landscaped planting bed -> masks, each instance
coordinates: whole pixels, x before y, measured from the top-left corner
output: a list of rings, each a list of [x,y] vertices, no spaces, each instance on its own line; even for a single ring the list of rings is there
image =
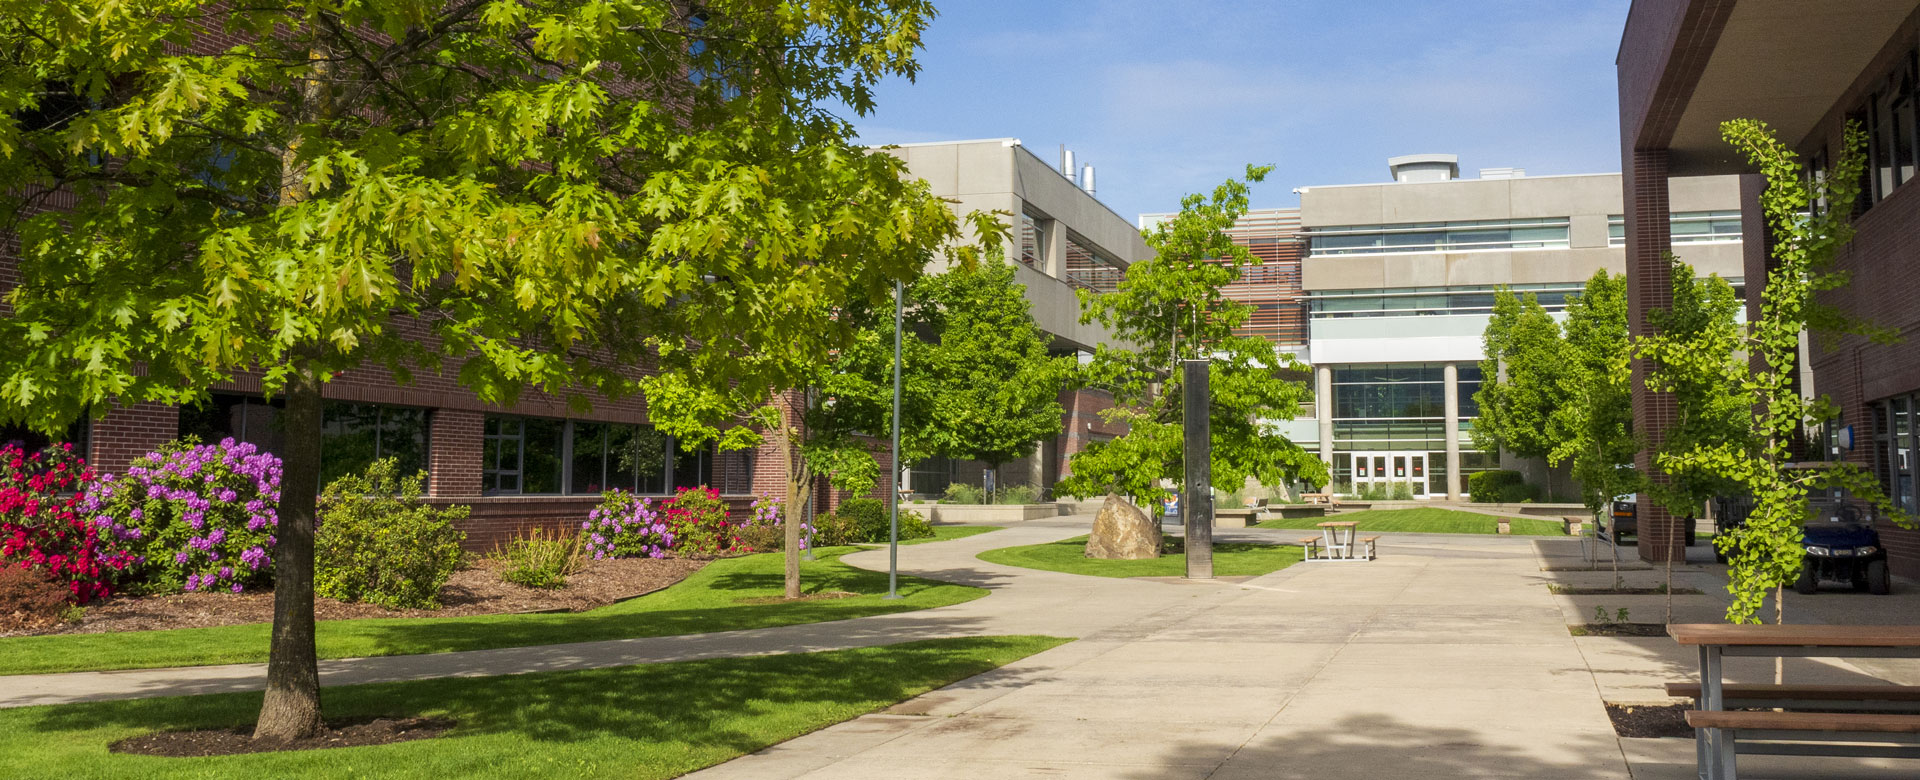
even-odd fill
[[[561,589],[527,588],[501,579],[502,561],[484,558],[455,573],[439,593],[440,609],[390,609],[372,604],[316,598],[316,615],[319,620],[452,617],[550,611],[582,612],[662,589],[681,581],[710,562],[705,560],[632,558],[591,561]],[[115,598],[86,607],[80,621],[37,631],[17,632],[0,636],[137,631],[234,625],[271,622],[273,614],[273,594],[269,591],[252,591],[239,594],[218,591]]]

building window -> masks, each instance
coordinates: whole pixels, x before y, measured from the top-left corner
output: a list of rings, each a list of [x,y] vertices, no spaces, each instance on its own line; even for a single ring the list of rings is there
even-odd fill
[[[680,489],[712,485],[716,457],[712,446],[686,448],[651,426],[491,415],[486,418],[483,439],[483,491],[488,494],[523,495],[553,494],[596,495],[612,488],[650,495],[666,495]]]
[[[1882,79],[1877,87],[1848,118],[1860,120],[1867,133],[1867,162],[1862,200],[1870,205],[1889,197],[1896,189],[1914,178],[1916,170],[1916,149],[1920,147],[1920,124],[1916,120],[1916,51],[1909,50]]]
[[[1670,238],[1672,244],[1723,242],[1736,242],[1742,239],[1741,213],[1737,211],[1714,211],[1680,212],[1672,214],[1670,218]],[[1608,219],[1609,247],[1621,247],[1625,245],[1625,227],[1623,215],[1610,215]]]
[[[1020,254],[1019,261],[1029,267],[1046,270],[1047,232],[1045,223],[1031,215],[1022,213],[1020,224]]]
[[[323,487],[334,479],[362,471],[376,459],[395,458],[402,476],[427,471],[429,446],[429,411],[423,408],[329,401],[323,410],[321,482]],[[226,393],[213,393],[202,403],[181,407],[178,435],[195,437],[204,443],[213,443],[229,438],[253,444],[262,451],[272,453],[282,452],[285,437],[282,416],[286,404],[281,396],[273,399]]]
[[[1504,251],[1519,249],[1563,249],[1569,247],[1569,217],[1443,222],[1318,227],[1303,233],[1310,239],[1309,256],[1321,256],[1437,252]]]
[[[1070,284],[1099,292],[1110,292],[1116,290],[1118,284],[1125,276],[1124,269],[1114,262],[1101,256],[1075,237],[1070,235],[1066,238],[1065,280]]]
[[[1920,505],[1917,501],[1920,491],[1916,489],[1916,470],[1913,456],[1920,445],[1915,439],[1920,435],[1920,393],[1888,399],[1874,404],[1873,415],[1875,426],[1875,471],[1890,498],[1898,509],[1911,514],[1920,513]]]
[[[322,486],[340,477],[361,472],[378,459],[395,458],[400,476],[409,476],[426,470],[428,461],[428,413],[426,409],[368,404],[329,402],[324,411],[322,435]]]

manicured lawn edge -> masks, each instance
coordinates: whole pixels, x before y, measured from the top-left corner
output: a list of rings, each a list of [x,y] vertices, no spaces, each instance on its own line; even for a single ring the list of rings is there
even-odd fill
[[[850,591],[861,596],[785,603],[741,603],[782,595],[781,555],[773,553],[718,560],[675,585],[654,594],[581,613],[322,621],[316,639],[321,659],[419,654],[729,631],[829,621],[917,610],[966,602],[987,595],[984,589],[901,576],[899,601],[884,601],[888,575],[846,565],[838,559],[857,548],[840,547],[817,550],[819,560],[803,563],[802,582],[808,592]],[[268,653],[268,623],[174,630],[0,638],[0,675],[8,675],[264,662]]]
[[[902,546],[954,540],[986,533],[993,531],[1003,530],[1003,526],[967,525],[948,525],[944,526],[934,526],[934,537],[905,540],[898,542]],[[887,547],[886,543],[859,545],[866,548]]]
[[[1084,557],[1086,535],[1050,543],[1002,548],[981,552],[976,557],[989,563],[1074,574],[1109,577],[1182,576],[1185,572],[1185,554],[1165,555],[1157,559],[1139,560],[1097,560]],[[1270,573],[1302,561],[1301,548],[1290,545],[1215,542],[1214,549],[1214,572],[1216,576],[1250,576]]]
[[[229,778],[295,777],[494,778],[550,777],[663,779],[682,775],[882,708],[1070,641],[1042,635],[929,640],[858,649],[477,678],[452,678],[326,688],[322,703],[329,719],[381,716],[435,716],[456,720],[455,730],[440,738],[388,745],[206,758],[162,758],[108,753],[107,744],[142,733],[244,726],[257,714],[261,694],[247,693],[90,703],[0,710],[0,777]]]
[[[1492,515],[1437,508],[1411,508],[1407,509],[1385,509],[1343,513],[1336,517],[1320,518],[1275,518],[1257,524],[1257,529],[1295,529],[1318,531],[1316,524],[1331,519],[1359,522],[1358,532],[1496,534],[1498,518]],[[1509,517],[1512,536],[1564,536],[1561,522],[1557,520]]]

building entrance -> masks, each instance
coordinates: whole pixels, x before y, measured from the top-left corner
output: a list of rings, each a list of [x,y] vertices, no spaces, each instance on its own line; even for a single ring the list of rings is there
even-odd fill
[[[1360,484],[1374,483],[1389,485],[1402,482],[1410,484],[1414,499],[1427,499],[1427,452],[1369,452],[1350,454],[1354,486],[1357,490]]]

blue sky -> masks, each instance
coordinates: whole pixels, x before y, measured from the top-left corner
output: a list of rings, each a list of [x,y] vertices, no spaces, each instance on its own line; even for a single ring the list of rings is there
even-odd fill
[[[1098,170],[1099,197],[1122,215],[1175,210],[1182,194],[1209,188],[1252,163],[1273,163],[1277,170],[1255,192],[1255,207],[1297,206],[1292,187],[1385,181],[1387,156],[1435,152],[1459,154],[1463,176],[1485,167],[1523,166],[1532,175],[1618,171],[1620,167],[1614,59],[1629,0],[1426,0],[1238,0],[946,0],[927,34],[918,83],[895,78],[881,87],[875,114],[855,120],[864,142],[879,144],[1014,136],[1050,162],[1063,142]]]

